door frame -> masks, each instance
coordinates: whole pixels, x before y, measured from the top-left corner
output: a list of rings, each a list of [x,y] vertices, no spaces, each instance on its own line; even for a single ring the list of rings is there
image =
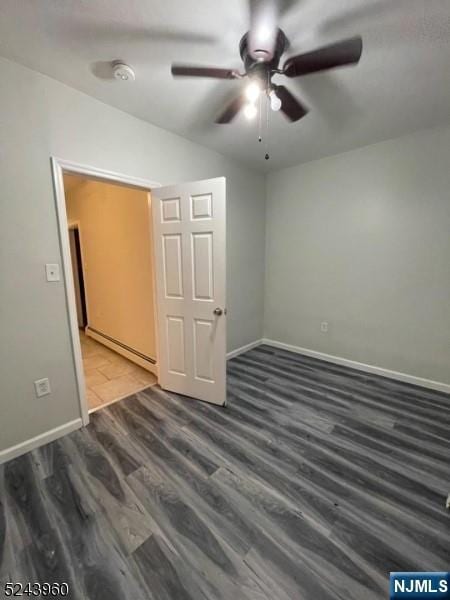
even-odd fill
[[[68,230],[69,226],[66,207],[63,174],[71,174],[85,176],[93,180],[123,184],[149,192],[148,200],[149,206],[149,232],[153,241],[153,221],[150,204],[151,200],[150,194],[152,189],[161,187],[160,183],[153,181],[66,160],[53,156],[50,160],[57,216],[57,224],[62,265],[61,266],[62,279],[65,289],[66,307],[71,345],[76,378],[82,424],[86,426],[89,422],[89,412],[87,400],[80,342],[78,328],[74,285],[71,262],[69,236]],[[155,324],[156,358],[158,369],[159,361],[159,345],[156,322]],[[153,269],[153,285],[154,305],[157,309],[157,301],[155,289],[155,269]]]
[[[81,229],[81,225],[80,221],[76,220],[74,221],[68,222],[68,231],[77,231],[78,236],[78,240],[80,255],[80,263],[77,262],[77,266],[79,271],[81,271],[82,282],[80,282],[80,291],[82,295],[83,299],[84,309],[84,315],[87,327],[89,322],[89,318],[88,301],[85,287],[85,283],[84,264],[85,264],[84,257],[82,239]],[[69,234],[69,242],[70,240],[70,232]],[[82,283],[82,290],[81,287],[81,283]]]

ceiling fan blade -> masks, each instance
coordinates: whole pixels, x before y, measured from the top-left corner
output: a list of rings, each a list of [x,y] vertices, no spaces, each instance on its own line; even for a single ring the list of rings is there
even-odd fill
[[[219,117],[214,121],[218,124],[227,124],[231,122],[235,118],[238,113],[243,107],[246,101],[244,95],[239,95],[231,101]]]
[[[270,61],[273,57],[279,28],[278,23],[280,11],[280,0],[250,0],[250,27],[248,39],[249,48],[249,52],[252,58],[265,62]]]
[[[276,86],[275,91],[276,94],[281,101],[281,110],[291,122],[297,121],[303,117],[308,113],[308,109],[301,104],[292,94],[285,86]]]
[[[172,75],[177,76],[202,77],[220,79],[234,79],[242,77],[238,72],[232,69],[228,69],[212,67],[203,67],[188,65],[184,65],[172,64],[171,69]]]
[[[329,69],[344,65],[355,64],[359,62],[362,52],[362,38],[359,36],[341,41],[304,54],[299,55],[289,58],[284,65],[283,72],[287,77],[296,77]]]

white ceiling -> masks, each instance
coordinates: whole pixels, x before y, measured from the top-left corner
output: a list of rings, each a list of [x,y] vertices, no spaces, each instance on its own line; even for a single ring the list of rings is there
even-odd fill
[[[280,25],[291,41],[291,55],[356,34],[362,34],[364,46],[362,59],[358,66],[286,81],[289,87],[311,110],[302,121],[291,124],[280,114],[270,113],[270,161],[264,161],[264,150],[257,140],[257,124],[240,116],[230,125],[216,125],[213,120],[227,100],[242,86],[242,82],[193,79],[173,79],[170,73],[171,61],[240,68],[239,40],[248,27],[248,0],[0,0],[0,54],[50,76],[120,109],[262,170],[274,169],[337,153],[423,128],[450,122],[450,0],[286,0]],[[123,84],[109,78],[109,60],[121,59],[135,67],[137,79],[133,84]]]

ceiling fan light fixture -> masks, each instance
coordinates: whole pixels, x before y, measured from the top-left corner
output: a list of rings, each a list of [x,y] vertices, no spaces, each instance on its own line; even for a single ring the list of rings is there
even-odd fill
[[[256,103],[260,95],[261,91],[261,89],[259,85],[256,81],[251,81],[246,88],[245,93],[247,100],[251,103]]]
[[[244,108],[244,113],[245,117],[249,120],[251,120],[255,118],[257,114],[257,109],[255,104],[251,102],[247,103]]]
[[[363,47],[363,39],[358,35],[304,53],[290,56],[280,68],[280,60],[290,46],[289,41],[278,25],[282,0],[247,0],[250,4],[250,29],[242,37],[239,43],[239,52],[244,68],[242,72],[235,69],[227,69],[222,67],[172,64],[171,71],[173,76],[200,77],[234,80],[243,80],[247,82],[216,119],[216,123],[224,124],[231,123],[240,111],[244,109],[247,120],[259,115],[261,129],[263,107],[266,116],[266,107],[274,111],[280,111],[292,123],[296,122],[308,115],[308,108],[290,92],[286,86],[272,83],[272,77],[280,75],[289,78],[295,78],[346,66],[357,64],[361,58]]]
[[[135,73],[132,67],[126,64],[119,61],[115,61],[112,66],[113,74],[115,79],[121,81],[135,81]]]
[[[276,111],[275,112],[280,110],[282,106],[282,102],[280,98],[276,95],[275,90],[271,90],[270,95],[269,93],[270,104],[272,111]]]
[[[272,33],[271,29],[267,26],[263,24],[259,29],[258,34],[258,39],[263,42],[267,41],[270,37],[271,37]]]

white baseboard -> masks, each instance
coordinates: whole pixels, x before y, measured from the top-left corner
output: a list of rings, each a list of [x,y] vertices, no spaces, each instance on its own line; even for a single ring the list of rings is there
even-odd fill
[[[448,384],[423,378],[400,372],[394,371],[373,365],[358,362],[348,359],[288,344],[274,340],[264,338],[261,343],[292,352],[315,358],[361,371],[385,377],[399,381],[445,393],[450,394],[450,384]]]
[[[117,344],[92,330],[86,328],[85,332],[86,336],[90,337],[105,346],[139,366],[152,373],[157,377],[159,376],[157,364],[153,364]]]
[[[4,450],[0,451],[0,464],[4,463],[48,443],[49,443],[82,427],[82,421],[80,417],[63,425],[55,428],[49,431]]]
[[[231,359],[256,347],[262,344],[264,340],[260,339],[259,339],[236,349],[232,351],[228,352],[226,356],[227,360]]]

